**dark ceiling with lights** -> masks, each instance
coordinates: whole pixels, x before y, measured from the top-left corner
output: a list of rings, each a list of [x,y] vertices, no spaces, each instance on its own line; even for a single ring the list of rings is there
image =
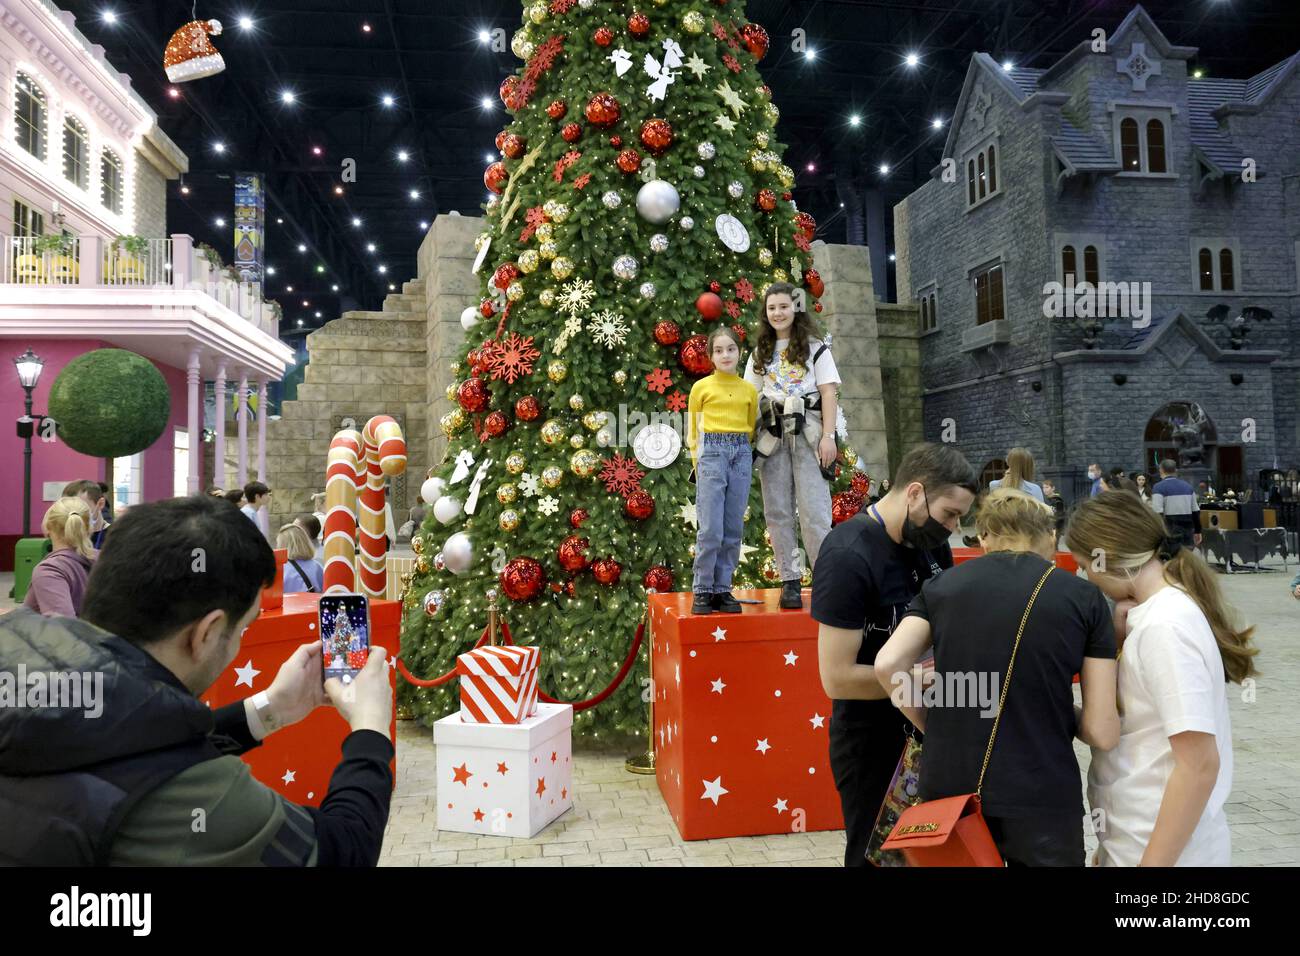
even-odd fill
[[[188,233],[231,256],[234,172],[260,171],[267,183],[266,293],[285,308],[284,335],[290,340],[351,308],[378,309],[384,295],[416,275],[416,251],[429,223],[439,214],[479,215],[484,201],[483,168],[496,157],[492,139],[509,118],[496,92],[502,79],[522,65],[508,50],[508,39],[521,24],[523,4],[516,0],[262,0],[185,3],[126,0],[56,0],[156,110],[162,127],[190,157],[191,171],[169,190],[168,229]],[[867,202],[884,204],[887,231],[893,227],[888,208],[925,181],[937,161],[972,52],[983,51],[1011,67],[1045,68],[1099,27],[1111,32],[1135,4],[1127,0],[749,0],[744,10],[771,35],[771,47],[760,67],[783,114],[777,132],[798,175],[794,199],[819,220],[818,236],[832,242],[881,240],[865,234],[862,210]],[[1147,0],[1144,7],[1173,43],[1201,48],[1194,66],[1208,76],[1245,78],[1300,50],[1300,4],[1295,0]],[[214,40],[228,65],[224,74],[171,87],[162,69],[162,51],[175,29],[194,17],[221,20],[225,32]],[[507,49],[495,52],[480,36],[502,28]],[[342,182],[342,162],[356,160],[356,182]],[[599,26],[607,0],[596,0],[591,21]],[[704,11],[718,0],[698,0]]]

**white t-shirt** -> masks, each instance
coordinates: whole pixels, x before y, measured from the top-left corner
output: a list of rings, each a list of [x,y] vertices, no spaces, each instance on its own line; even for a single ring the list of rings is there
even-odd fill
[[[841,383],[830,348],[825,349],[814,365],[812,360],[823,344],[819,339],[809,338],[809,361],[802,363],[787,362],[784,355],[789,339],[778,339],[775,345],[773,362],[763,375],[755,369],[754,352],[749,356],[743,377],[761,394],[765,392],[786,395],[816,393],[819,385]]]
[[[1178,866],[1230,866],[1231,843],[1224,805],[1232,785],[1233,755],[1226,680],[1219,650],[1209,625],[1196,603],[1182,590],[1169,585],[1128,613],[1128,633],[1118,663],[1118,696],[1121,715],[1121,742],[1110,752],[1094,751],[1088,781],[1090,807],[1104,811],[1099,860],[1102,865],[1136,867],[1148,845],[1174,764],[1169,737],[1189,730],[1215,735],[1220,764],[1218,776],[1202,816],[1177,862]]]

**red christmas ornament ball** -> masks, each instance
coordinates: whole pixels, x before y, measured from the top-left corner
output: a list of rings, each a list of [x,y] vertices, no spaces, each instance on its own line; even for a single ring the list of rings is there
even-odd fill
[[[762,60],[768,50],[769,42],[769,37],[765,29],[760,25],[753,23],[748,23],[739,30],[741,37],[750,53],[758,60]]]
[[[832,496],[832,524],[838,524],[853,517],[861,510],[863,503],[863,498],[852,491],[838,492]]]
[[[640,141],[653,152],[660,153],[671,145],[674,139],[674,134],[671,124],[661,118],[650,118],[643,123],[640,130]]]
[[[818,302],[814,304],[814,311],[819,313],[823,311],[823,307],[822,303]]]
[[[515,404],[515,414],[517,418],[523,421],[532,421],[540,417],[541,411],[541,407],[537,398],[531,395],[527,395],[518,399]]]
[[[611,44],[614,38],[614,31],[607,27],[603,26],[596,29],[593,36],[594,41],[598,46],[607,47]]]
[[[799,212],[795,217],[795,223],[797,230],[803,234],[804,238],[811,242],[815,238],[816,226],[815,218],[810,214],[806,212]]]
[[[615,148],[622,148],[622,137],[616,134],[609,138],[609,144]]]
[[[512,281],[520,275],[520,271],[517,265],[512,262],[507,262],[498,267],[494,273],[492,283],[495,287],[503,291],[507,289]]]
[[[649,568],[643,577],[643,586],[648,589],[652,588],[659,593],[667,593],[672,591],[674,586],[674,576],[668,568],[662,565],[654,565]]]
[[[721,284],[716,280],[710,282],[709,287],[710,291],[714,293],[720,293],[721,289]]]
[[[568,520],[572,528],[579,529],[589,516],[587,509],[581,508],[574,508],[571,512]]]
[[[695,306],[702,317],[709,321],[714,321],[721,317],[723,310],[723,301],[715,292],[706,292],[697,297]]]
[[[498,194],[502,193],[509,178],[509,172],[503,162],[498,161],[489,165],[485,171],[483,179],[485,186],[492,192]]]
[[[621,151],[617,157],[616,164],[621,171],[629,174],[634,173],[639,169],[641,161],[640,155],[635,149],[629,148]]]
[[[761,210],[767,212],[773,211],[776,207],[777,201],[777,197],[774,191],[770,189],[764,188],[757,193],[756,202],[756,206]]]
[[[592,563],[591,568],[593,576],[600,584],[610,586],[617,584],[622,571],[622,565],[617,561],[611,558],[602,558]]]
[[[606,91],[595,95],[588,101],[585,110],[585,115],[588,121],[599,128],[607,128],[617,123],[621,115],[621,107],[617,99]]]
[[[492,301],[486,299],[481,302],[479,309],[481,315],[486,318],[490,317],[495,314],[495,307]]]
[[[466,412],[475,413],[484,411],[487,407],[491,396],[490,391],[482,380],[477,378],[469,378],[458,387],[457,394],[457,401]]]
[[[564,592],[568,597],[572,598],[576,597],[575,579],[569,579],[564,586]]]
[[[820,298],[824,292],[824,283],[820,276],[819,272],[813,268],[808,268],[804,274],[804,284],[815,298]]]
[[[851,479],[851,488],[852,492],[865,498],[869,494],[871,484],[869,476],[861,472],[856,472]]]
[[[505,130],[501,130],[495,137],[494,142],[498,150],[503,150],[505,139],[510,134]]]
[[[522,137],[516,134],[510,134],[505,137],[504,143],[500,147],[504,154],[511,159],[518,159],[523,155],[526,147],[526,140]]]
[[[568,107],[565,99],[555,99],[546,108],[546,112],[550,118],[557,121],[561,119],[566,115]]]
[[[562,138],[567,142],[576,142],[582,136],[582,128],[580,124],[575,122],[565,123],[561,131]]]
[[[499,96],[505,105],[510,106],[513,99],[516,93],[519,80],[517,76],[512,75],[505,78],[500,85],[499,90]]]
[[[698,377],[708,374],[714,369],[709,354],[707,339],[704,335],[699,334],[690,337],[682,345],[679,351],[679,360],[682,366],[690,375]]]
[[[669,320],[665,320],[655,323],[653,334],[658,345],[667,346],[677,344],[680,340],[681,330],[677,323]]]
[[[628,30],[634,36],[640,38],[646,36],[649,32],[651,27],[651,23],[648,17],[644,13],[638,12],[631,15],[628,20]]]
[[[642,521],[651,517],[655,510],[655,502],[653,496],[645,490],[638,490],[631,493],[624,502],[624,512],[633,519]]]
[[[513,601],[522,602],[533,600],[543,591],[546,583],[544,569],[538,561],[529,557],[516,557],[508,562],[499,575],[499,582],[504,593]]]
[[[588,555],[589,539],[576,535],[569,535],[559,545],[556,553],[557,561],[564,570],[571,572],[577,572],[585,570],[592,563]]]
[[[505,433],[509,425],[509,420],[503,412],[499,411],[494,411],[489,413],[484,421],[483,429],[486,434],[491,437],[498,437]]]

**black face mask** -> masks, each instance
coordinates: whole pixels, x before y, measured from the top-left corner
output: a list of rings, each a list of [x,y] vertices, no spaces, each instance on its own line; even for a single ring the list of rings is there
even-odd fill
[[[939,546],[947,542],[950,536],[949,530],[932,516],[929,510],[928,498],[923,485],[923,496],[925,494],[926,520],[919,526],[912,521],[910,514],[906,512],[901,532],[903,545],[919,550],[928,550]]]

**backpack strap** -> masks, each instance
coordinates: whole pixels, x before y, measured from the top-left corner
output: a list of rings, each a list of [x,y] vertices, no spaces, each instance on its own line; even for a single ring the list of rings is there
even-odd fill
[[[316,589],[310,578],[305,573],[296,560],[290,559],[288,563],[292,565],[303,581],[309,593],[315,593]]]

